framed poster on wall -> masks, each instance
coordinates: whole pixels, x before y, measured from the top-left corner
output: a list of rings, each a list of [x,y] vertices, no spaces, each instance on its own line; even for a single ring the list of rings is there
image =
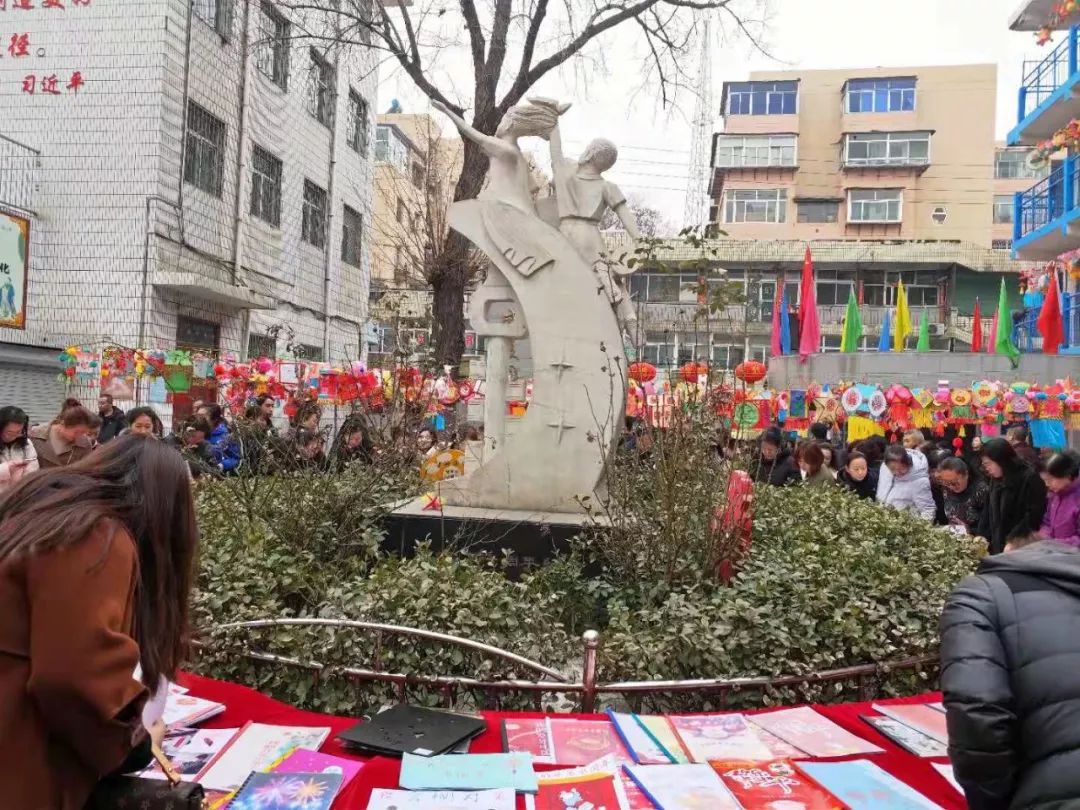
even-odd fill
[[[30,221],[0,208],[0,327],[24,330],[26,326],[26,296],[29,260]]]

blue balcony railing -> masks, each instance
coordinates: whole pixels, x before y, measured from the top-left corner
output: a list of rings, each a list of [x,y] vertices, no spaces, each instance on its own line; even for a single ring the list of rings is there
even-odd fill
[[[1014,247],[1024,238],[1044,228],[1077,208],[1078,198],[1077,193],[1080,188],[1080,158],[1070,155],[1046,177],[1026,191],[1016,193],[1014,204]]]
[[[1080,352],[1080,292],[1063,294],[1062,299],[1062,311],[1064,326],[1064,342],[1059,351],[1074,353]],[[1014,342],[1022,353],[1041,353],[1043,348],[1043,339],[1037,328],[1037,322],[1041,309],[1026,309],[1016,320],[1014,327]]]
[[[1069,29],[1067,37],[1044,59],[1030,67],[1025,63],[1025,74],[1019,91],[1018,112],[1017,122],[1020,123],[1053,95],[1056,91],[1078,73],[1078,30],[1080,26],[1074,26]]]

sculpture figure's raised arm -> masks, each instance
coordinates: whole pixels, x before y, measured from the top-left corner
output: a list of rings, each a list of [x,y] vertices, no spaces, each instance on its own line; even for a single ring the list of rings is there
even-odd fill
[[[640,239],[640,235],[637,225],[636,216],[628,203],[624,200],[614,207],[614,212],[628,235],[636,244]]]
[[[485,134],[477,130],[466,122],[463,118],[455,113],[443,104],[437,100],[432,102],[433,107],[449,117],[463,138],[470,140],[476,144],[490,157],[498,157],[516,151],[513,146],[496,138]]]

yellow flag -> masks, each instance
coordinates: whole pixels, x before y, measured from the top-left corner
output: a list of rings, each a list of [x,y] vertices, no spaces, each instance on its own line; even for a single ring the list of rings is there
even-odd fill
[[[894,351],[904,351],[906,340],[912,333],[912,327],[906,292],[901,280],[897,285],[896,314],[894,325]]]

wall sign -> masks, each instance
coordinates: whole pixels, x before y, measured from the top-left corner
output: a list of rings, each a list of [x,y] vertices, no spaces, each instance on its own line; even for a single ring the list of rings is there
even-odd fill
[[[30,228],[30,220],[0,209],[0,327],[24,330],[26,326],[26,298],[29,260]]]

